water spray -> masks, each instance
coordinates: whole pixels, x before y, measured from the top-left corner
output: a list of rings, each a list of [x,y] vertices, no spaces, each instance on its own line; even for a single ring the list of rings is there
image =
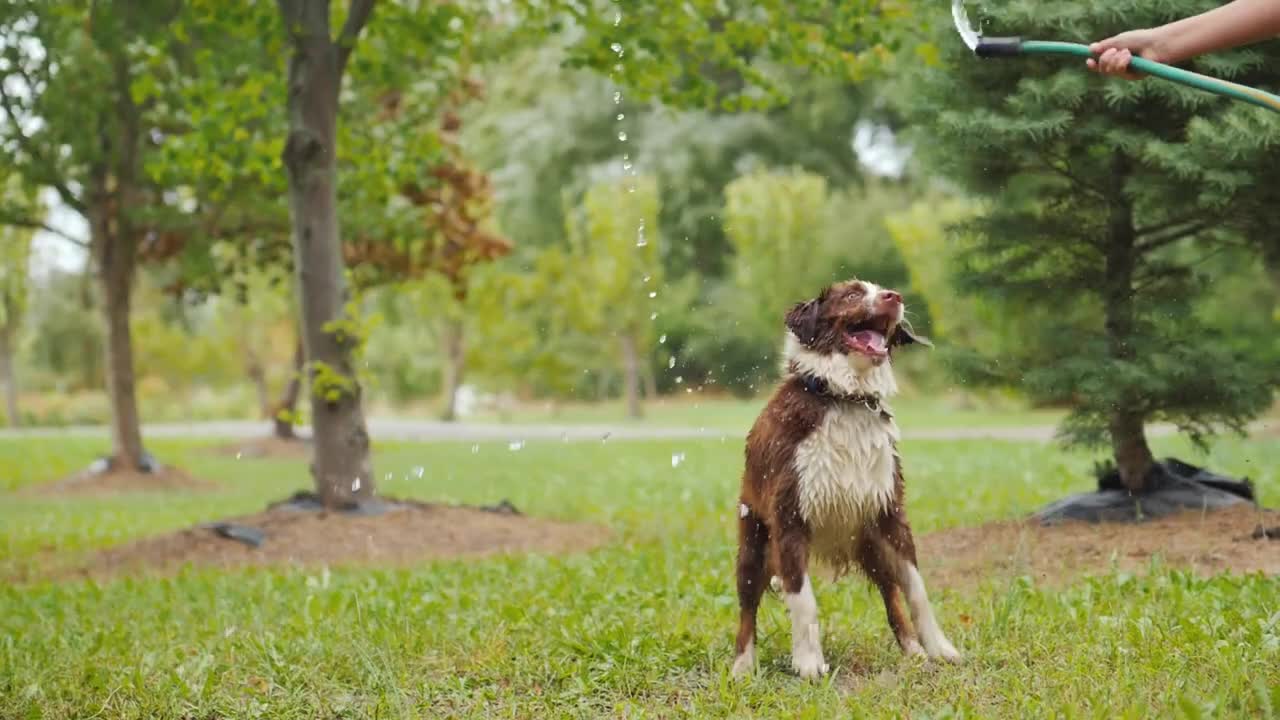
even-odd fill
[[[1028,55],[1064,55],[1086,58],[1095,57],[1087,45],[1067,42],[1025,40],[1020,37],[985,37],[970,24],[962,0],[952,0],[952,16],[956,29],[965,43],[979,58],[1001,58]],[[1134,71],[1280,112],[1280,96],[1247,86],[1189,71],[1140,57],[1134,55],[1129,66]]]

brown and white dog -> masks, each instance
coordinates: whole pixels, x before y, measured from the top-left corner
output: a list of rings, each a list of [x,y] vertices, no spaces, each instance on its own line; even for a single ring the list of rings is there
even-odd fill
[[[827,672],[820,640],[817,605],[808,572],[811,557],[841,574],[856,565],[879,587],[891,627],[903,652],[954,660],[961,657],[937,624],[918,568],[913,537],[905,515],[903,474],[897,448],[899,429],[885,401],[898,391],[889,360],[896,347],[913,343],[929,344],[905,326],[902,296],[864,281],[853,280],[829,286],[815,299],[796,305],[787,313],[784,379],[748,434],[740,502],[737,571],[740,618],[733,675],[750,674],[755,664],[755,629],[758,606],[771,577],[778,580],[792,621],[792,666],[802,678],[815,678]],[[909,622],[902,604],[904,596],[912,618]]]

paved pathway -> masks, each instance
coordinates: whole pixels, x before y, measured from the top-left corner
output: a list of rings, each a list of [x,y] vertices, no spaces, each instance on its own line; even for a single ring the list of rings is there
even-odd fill
[[[375,439],[405,441],[497,441],[552,440],[575,441],[721,438],[740,439],[744,432],[740,429],[673,427],[615,424],[553,424],[446,423],[433,420],[374,418],[369,421],[370,433]],[[203,422],[148,424],[143,427],[144,437],[194,437],[235,439],[263,437],[270,433],[270,424],[258,421],[201,421]],[[1025,426],[1010,428],[983,428],[903,429],[906,439],[958,440],[969,439],[1019,440],[1044,442],[1054,439],[1053,426]],[[107,436],[107,428],[103,426],[71,426],[63,428],[35,428],[0,431],[0,437]],[[1177,431],[1170,425],[1153,425],[1148,427],[1148,436],[1164,436]],[[1280,421],[1270,420],[1270,428],[1276,428]],[[1258,423],[1255,428],[1262,428],[1267,423]]]

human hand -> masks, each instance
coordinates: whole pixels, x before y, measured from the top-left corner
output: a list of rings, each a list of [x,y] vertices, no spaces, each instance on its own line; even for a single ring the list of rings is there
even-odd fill
[[[1163,62],[1162,39],[1155,29],[1141,29],[1123,33],[1090,45],[1090,51],[1097,57],[1086,60],[1086,64],[1089,69],[1097,73],[1133,80],[1141,79],[1142,75],[1128,69],[1135,52],[1143,58],[1157,62]]]

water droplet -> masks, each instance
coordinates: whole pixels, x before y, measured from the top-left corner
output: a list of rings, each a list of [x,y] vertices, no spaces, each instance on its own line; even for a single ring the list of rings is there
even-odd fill
[[[622,93],[619,91],[615,91],[613,95],[613,100],[615,104],[620,104],[622,100]]]
[[[618,113],[616,116],[616,120],[620,121],[625,119],[625,114],[623,113]]]
[[[620,25],[622,19],[622,15],[620,11],[615,13],[613,25],[616,27]]]
[[[653,299],[657,297],[657,292],[655,291],[651,291],[648,295],[649,299]]]
[[[681,376],[677,376],[674,381],[678,384],[682,384],[683,382],[683,377]]]
[[[473,444],[472,449],[471,447],[472,454],[478,454],[480,448],[479,444]]]
[[[685,453],[681,452],[672,454],[671,459],[671,464],[672,468],[678,467],[685,459]]]
[[[658,315],[658,313],[653,311],[650,315],[649,319],[652,321],[657,319]]]
[[[522,450],[524,446],[524,440],[519,440],[517,441],[513,441],[509,443],[509,450],[514,452]]]
[[[636,246],[639,247],[645,247],[648,243],[645,233],[645,224],[643,219],[641,219],[638,224]]]
[[[676,362],[674,356],[670,358],[669,359],[668,368],[672,370],[675,366]]]
[[[624,131],[618,131],[618,137],[619,141],[623,142],[627,142],[627,133]]]
[[[667,340],[667,336],[666,334],[662,334],[659,339],[659,343],[664,345]]]
[[[651,276],[649,275],[644,275],[642,281],[647,284],[651,281]]]
[[[361,483],[360,478],[356,477],[353,481],[351,485],[351,490],[353,493],[359,491],[361,487]]]
[[[745,518],[749,513],[749,508],[744,503],[740,503],[739,508],[739,518]]]
[[[412,471],[416,478],[420,479],[424,477],[425,472],[425,468],[422,466],[415,466]]]
[[[238,451],[236,454],[235,459],[239,461],[242,457],[242,452]]]
[[[623,46],[619,42],[611,43],[610,47],[619,57],[623,57],[625,53]]]

